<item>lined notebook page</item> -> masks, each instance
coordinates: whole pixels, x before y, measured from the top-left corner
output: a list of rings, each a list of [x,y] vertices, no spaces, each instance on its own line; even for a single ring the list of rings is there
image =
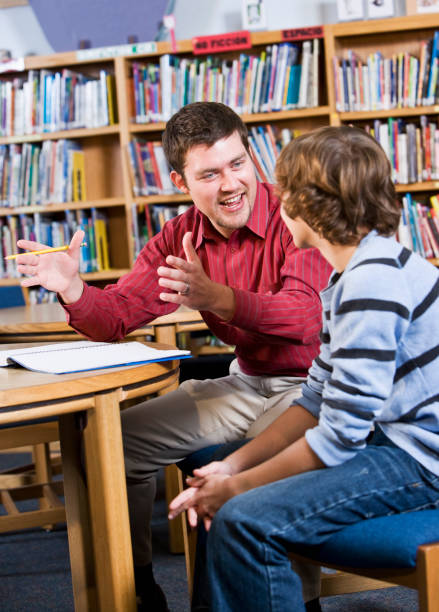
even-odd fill
[[[35,354],[50,351],[55,349],[58,350],[62,348],[72,348],[72,346],[77,345],[80,349],[81,345],[85,347],[91,344],[96,345],[103,345],[108,344],[103,342],[79,341],[69,341],[71,342],[57,343],[52,343],[48,345],[16,349],[2,350],[0,352],[0,367],[4,367],[9,365],[7,359],[11,356],[18,356],[22,354],[27,354],[31,353]],[[18,343],[17,346],[21,346]]]
[[[88,341],[64,343],[49,345],[32,349],[21,349],[1,352],[7,353],[7,364],[16,363],[30,370],[47,373],[59,374],[77,372],[104,368],[168,360],[175,358],[179,359],[190,356],[190,352],[176,349],[168,350],[155,349],[139,342],[115,343],[100,343]]]

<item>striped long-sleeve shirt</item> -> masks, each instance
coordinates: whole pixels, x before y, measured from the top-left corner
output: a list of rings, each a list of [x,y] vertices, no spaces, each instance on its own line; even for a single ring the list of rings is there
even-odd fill
[[[318,425],[306,433],[307,442],[326,465],[333,466],[346,461],[365,446],[372,424],[379,425],[387,436],[433,473],[439,473],[439,271],[426,261],[401,246],[396,240],[379,236],[372,232],[362,240],[342,275],[332,274],[328,287],[320,293],[324,312],[320,355],[313,362],[299,402],[319,419]]]
[[[185,213],[166,223],[162,231],[148,242],[141,252],[131,272],[103,290],[86,285],[80,301],[66,307],[69,325],[92,339],[106,341],[119,339],[157,317],[174,311],[177,305],[160,300],[159,293],[164,290],[158,285],[157,267],[164,265],[168,254],[185,258],[181,240],[187,231],[191,231],[193,243],[204,270],[211,280],[233,288],[237,305],[234,316],[228,323],[208,311],[201,313],[210,330],[225,343],[236,346],[236,354],[243,371],[250,375],[275,375],[304,376],[319,350],[319,334],[321,326],[321,313],[320,290],[327,285],[331,268],[316,249],[300,249],[296,247],[290,234],[280,216],[279,202],[269,185],[258,184],[255,203],[248,222],[226,239],[213,227],[207,217],[194,206]]]

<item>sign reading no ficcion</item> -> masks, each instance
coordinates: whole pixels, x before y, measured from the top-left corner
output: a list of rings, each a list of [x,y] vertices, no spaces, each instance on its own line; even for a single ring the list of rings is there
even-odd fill
[[[243,49],[247,49],[252,46],[250,32],[246,30],[233,32],[231,33],[207,36],[200,36],[192,39],[193,53],[195,54],[208,54]]]

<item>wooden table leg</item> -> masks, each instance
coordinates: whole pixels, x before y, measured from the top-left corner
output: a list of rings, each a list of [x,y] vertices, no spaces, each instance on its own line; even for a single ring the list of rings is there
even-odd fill
[[[90,510],[95,557],[96,579],[98,592],[99,608],[100,612],[135,612],[137,608],[134,583],[134,576],[130,533],[120,419],[119,396],[117,390],[112,392],[97,394],[95,398],[95,408],[88,411],[88,422],[84,434],[85,453]]]
[[[93,561],[93,552],[88,508],[87,493],[80,458],[81,435],[76,425],[77,414],[67,414],[59,417],[59,427],[63,472],[66,516],[68,531],[69,548],[75,610],[79,612],[93,612],[97,610],[97,596],[95,584]]]

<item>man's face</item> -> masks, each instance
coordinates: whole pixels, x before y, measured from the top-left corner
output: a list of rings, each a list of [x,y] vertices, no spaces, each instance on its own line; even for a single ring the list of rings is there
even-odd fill
[[[255,201],[257,184],[253,163],[242,142],[238,132],[234,132],[231,136],[218,141],[210,147],[203,145],[196,145],[187,152],[184,170],[184,178],[173,170],[171,177],[178,188],[191,196],[196,207],[209,218],[212,224],[221,234],[227,238],[237,229],[243,227],[249,219]]]

